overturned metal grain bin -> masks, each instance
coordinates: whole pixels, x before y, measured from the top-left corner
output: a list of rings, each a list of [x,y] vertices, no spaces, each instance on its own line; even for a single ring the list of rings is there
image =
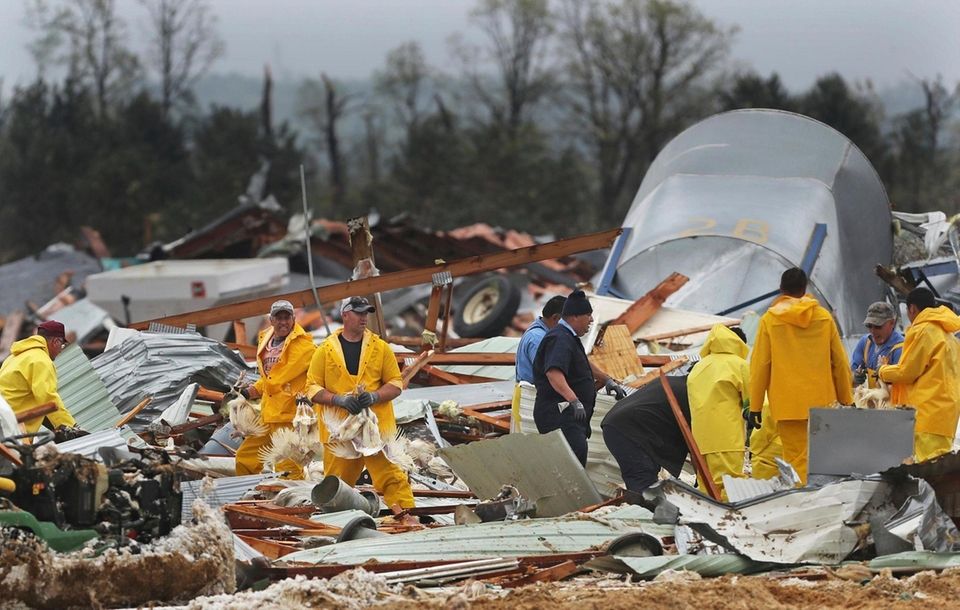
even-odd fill
[[[675,270],[691,278],[687,285],[668,299],[668,305],[704,312],[738,315],[749,309],[764,311],[772,299],[768,294],[778,288],[780,274],[792,265],[812,270],[810,290],[836,316],[842,335],[862,334],[862,319],[869,304],[884,297],[885,288],[872,271],[876,264],[889,264],[892,256],[891,216],[886,193],[875,170],[860,150],[842,134],[823,124],[798,114],[769,110],[741,110],[715,115],[683,131],[661,151],[646,175],[623,224],[631,230],[618,261],[611,289],[627,298],[638,298]]]

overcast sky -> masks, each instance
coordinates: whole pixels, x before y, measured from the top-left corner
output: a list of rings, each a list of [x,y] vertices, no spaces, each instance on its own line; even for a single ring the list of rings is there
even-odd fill
[[[924,78],[941,73],[950,85],[960,81],[960,0],[694,0],[703,12],[721,24],[741,27],[733,48],[733,58],[765,75],[777,70],[787,86],[795,91],[809,86],[817,76],[836,70],[849,79],[871,79],[879,87],[895,84],[911,73]],[[265,63],[270,63],[276,76],[297,78],[325,71],[339,78],[364,78],[382,65],[386,52],[407,40],[419,40],[431,64],[449,69],[448,38],[457,31],[470,36],[468,18],[473,0],[212,0],[211,4],[220,21],[220,32],[226,43],[226,54],[214,65],[214,72],[259,75]],[[32,36],[23,24],[24,8],[22,0],[0,0],[0,73],[7,92],[12,84],[30,81],[35,72],[25,46]],[[117,0],[121,16],[127,20],[134,40],[143,38],[143,8],[133,0]]]

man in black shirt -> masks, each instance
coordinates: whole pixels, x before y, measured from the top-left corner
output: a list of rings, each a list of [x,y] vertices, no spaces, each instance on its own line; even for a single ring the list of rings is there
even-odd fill
[[[568,297],[564,304],[560,322],[544,335],[534,360],[534,382],[537,392],[534,408],[534,418],[538,431],[543,434],[560,429],[580,463],[585,465],[587,458],[587,440],[591,434],[590,423],[595,404],[598,381],[619,399],[625,395],[623,388],[601,370],[591,366],[580,339],[586,333],[593,321],[592,308],[583,291],[575,290]]]
[[[613,407],[604,418],[601,424],[605,444],[619,464],[626,488],[630,491],[639,493],[657,481],[659,471],[662,466],[675,477],[679,475],[688,452],[687,446],[668,402],[665,390],[658,379],[636,391]],[[668,376],[667,380],[689,426],[691,418],[687,393],[687,376]]]

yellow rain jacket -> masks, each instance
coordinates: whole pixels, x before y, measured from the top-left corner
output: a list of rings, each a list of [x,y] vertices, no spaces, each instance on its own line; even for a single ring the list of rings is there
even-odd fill
[[[261,396],[261,418],[266,423],[290,423],[296,415],[296,394],[305,392],[307,371],[316,348],[310,335],[297,323],[286,338],[278,361],[271,370],[268,376],[263,370],[262,355],[274,332],[272,327],[261,332],[258,341],[257,359],[260,379],[253,384]]]
[[[742,455],[745,447],[745,424],[742,414],[742,406],[749,396],[749,367],[746,360],[748,347],[738,336],[725,326],[717,324],[712,328],[700,353],[702,360],[694,366],[688,377],[687,386],[691,414],[693,435],[700,450],[703,454],[735,451]]]
[[[878,372],[882,380],[892,384],[891,399],[893,404],[913,406],[917,410],[915,432],[934,434],[954,438],[960,414],[960,344],[953,334],[960,330],[960,318],[944,305],[936,308],[928,308],[921,311],[906,332],[902,355],[898,364],[882,366]]]
[[[73,426],[77,423],[64,405],[57,391],[57,376],[55,368],[49,354],[44,336],[34,335],[14,343],[11,347],[11,354],[0,367],[0,393],[16,413],[50,402],[56,403],[57,410],[45,416],[55,428],[61,426]],[[43,422],[43,417],[23,422],[27,433],[37,432]]]
[[[750,410],[757,412],[762,410],[765,392],[768,396],[772,415],[776,421],[809,419],[809,408],[829,406],[835,402],[852,405],[852,380],[847,357],[836,326],[829,312],[809,294],[799,298],[780,295],[761,318],[750,361]]]
[[[395,356],[387,343],[367,328],[362,339],[360,359],[357,376],[351,375],[347,369],[339,337],[343,330],[337,330],[320,345],[313,356],[307,375],[307,395],[311,397],[324,388],[335,394],[347,394],[356,393],[361,384],[364,391],[374,392],[384,385],[391,384],[403,389],[400,370]],[[371,407],[378,419],[381,436],[387,436],[397,430],[392,400]],[[328,434],[324,426],[321,426],[321,434],[325,443]],[[332,405],[319,405],[323,407],[329,406],[340,408]]]

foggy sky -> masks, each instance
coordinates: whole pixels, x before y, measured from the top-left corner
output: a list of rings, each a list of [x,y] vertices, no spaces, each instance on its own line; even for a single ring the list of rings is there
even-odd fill
[[[742,66],[751,66],[764,76],[776,70],[790,90],[808,87],[818,76],[836,70],[849,80],[871,79],[879,87],[896,84],[912,74],[922,78],[942,74],[950,86],[960,79],[960,2],[941,0],[695,0],[700,10],[721,24],[740,26],[731,57]],[[276,77],[297,79],[324,71],[338,78],[365,78],[382,66],[387,51],[408,40],[419,41],[430,63],[439,68],[453,70],[448,51],[448,37],[458,32],[473,40],[479,35],[469,27],[469,13],[474,4],[473,0],[212,0],[213,11],[219,16],[219,31],[226,43],[226,53],[213,67],[212,72],[260,75],[264,64],[270,64]],[[6,95],[14,84],[30,82],[36,73],[25,47],[32,34],[23,24],[24,6],[19,0],[0,0],[0,73]],[[135,0],[118,0],[120,15],[127,20],[132,41],[144,39],[144,10]]]

